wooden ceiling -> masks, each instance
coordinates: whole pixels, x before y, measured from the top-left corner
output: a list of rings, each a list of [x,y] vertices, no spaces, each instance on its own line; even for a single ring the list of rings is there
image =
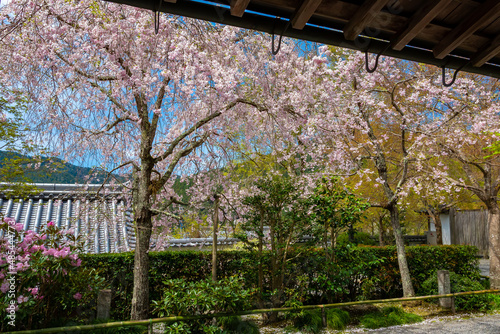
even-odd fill
[[[109,0],[147,9],[191,17],[307,40],[379,54],[432,64],[437,66],[477,73],[500,78],[500,0],[209,0],[116,0]]]

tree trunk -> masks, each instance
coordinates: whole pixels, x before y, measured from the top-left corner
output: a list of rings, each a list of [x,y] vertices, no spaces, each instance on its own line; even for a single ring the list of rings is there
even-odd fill
[[[150,240],[152,232],[152,212],[150,207],[150,203],[153,190],[151,184],[151,176],[153,168],[153,161],[149,156],[149,151],[145,148],[142,152],[142,167],[138,170],[134,170],[133,177],[133,186],[134,190],[133,195],[132,204],[134,211],[134,217],[136,225],[136,242],[134,258],[134,281],[131,311],[131,320],[140,320],[147,319],[149,315],[149,254]]]
[[[434,213],[433,211],[432,216],[432,218],[434,221],[435,226],[436,230],[437,245],[443,245],[442,232],[442,225],[439,213]]]
[[[443,244],[442,237],[442,227],[439,210],[436,211],[435,209],[428,206],[427,207],[427,212],[432,222],[434,223],[436,231],[436,239],[437,245],[441,245]]]
[[[489,248],[490,270],[490,279],[491,289],[500,289],[500,212],[498,204],[495,200],[488,204],[488,210],[489,234]]]
[[[415,295],[408,266],[407,261],[405,250],[404,241],[401,229],[399,218],[399,213],[397,207],[394,205],[388,208],[390,214],[391,222],[396,242],[397,254],[399,268],[402,282],[403,292],[404,297],[411,297]]]
[[[131,320],[138,320],[147,319],[149,315],[149,250],[152,225],[151,218],[151,212],[147,209],[145,207],[136,219],[136,243],[134,261],[134,280],[132,304],[131,315]]]
[[[215,195],[214,211],[213,222],[213,230],[212,251],[212,281],[215,282],[217,281],[217,236],[219,217],[219,199],[218,195]]]
[[[264,294],[264,287],[263,282],[264,284],[263,261],[263,244],[264,222],[264,215],[262,211],[261,212],[261,216],[259,229],[260,229],[259,237],[258,252],[259,259],[258,268],[258,284],[260,293],[259,296],[259,306],[260,308],[264,308],[263,298]]]
[[[379,223],[379,245],[381,246],[385,246],[384,237],[384,231],[383,220],[383,216],[379,216],[378,225]]]
[[[276,222],[271,219],[269,222],[270,228],[271,255],[271,301],[273,308],[279,307],[279,295],[277,292],[279,276],[279,267],[277,259],[278,259],[278,241],[276,236],[277,232],[275,229]],[[267,315],[267,321],[271,323],[277,322],[278,318],[278,312],[272,312]]]

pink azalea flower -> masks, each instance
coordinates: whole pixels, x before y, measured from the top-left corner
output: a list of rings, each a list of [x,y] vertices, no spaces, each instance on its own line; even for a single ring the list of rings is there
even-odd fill
[[[55,255],[57,251],[56,249],[52,248],[49,249],[44,251],[43,254],[44,255],[48,255],[55,256]]]
[[[15,219],[10,217],[6,217],[2,219],[5,220],[3,221],[9,224],[13,224],[15,223]]]
[[[18,232],[23,230],[24,228],[23,224],[19,223],[15,225],[16,232],[17,230]]]
[[[15,305],[14,310],[16,313],[19,309],[17,304],[13,304]],[[7,309],[6,307],[6,311],[9,312],[11,311],[10,306],[12,305],[11,303],[8,307]]]
[[[71,264],[73,266],[77,267],[81,266],[81,259],[77,259],[76,261],[72,261]]]
[[[20,271],[24,271],[29,268],[29,264],[23,263],[17,263],[16,266],[15,271],[19,272]]]
[[[70,253],[70,249],[69,247],[65,247],[61,249],[54,254],[55,257],[60,257],[64,258],[68,256]]]
[[[55,225],[53,221],[49,221],[47,224],[47,227],[50,227]]]
[[[24,295],[20,295],[17,299],[18,304],[20,304],[24,302],[26,302],[30,299],[27,297],[22,296]]]
[[[79,300],[83,297],[82,296],[80,293],[76,293],[73,297],[74,299]]]
[[[0,290],[3,292],[1,293],[6,293],[9,289],[9,284],[8,282],[4,282],[0,287]]]

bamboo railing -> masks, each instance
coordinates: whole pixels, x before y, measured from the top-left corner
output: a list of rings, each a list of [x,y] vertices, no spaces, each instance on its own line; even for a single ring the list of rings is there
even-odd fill
[[[289,312],[301,310],[336,308],[346,306],[369,304],[378,304],[404,302],[432,299],[446,298],[471,295],[478,295],[492,293],[500,293],[500,290],[481,290],[476,291],[453,293],[448,294],[398,298],[375,300],[359,301],[340,303],[317,305],[311,305],[282,308],[258,309],[251,310],[234,313],[220,313],[185,316],[174,316],[159,318],[154,318],[146,320],[139,320],[123,321],[106,323],[89,325],[73,326],[21,331],[5,332],[5,334],[30,334],[53,333],[79,331],[84,331],[108,328],[139,326],[151,326],[156,323],[168,323],[180,321],[185,321],[209,318],[216,318],[232,316],[236,316],[277,312]]]

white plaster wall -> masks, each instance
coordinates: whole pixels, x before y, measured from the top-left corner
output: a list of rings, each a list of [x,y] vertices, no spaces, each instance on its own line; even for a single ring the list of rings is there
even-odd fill
[[[442,231],[443,245],[450,245],[451,243],[451,236],[450,219],[450,215],[448,214],[441,214],[440,216],[442,227]]]
[[[442,231],[443,245],[450,245],[451,243],[451,237],[450,220],[450,216],[447,212],[446,214],[441,214],[440,216],[442,227]],[[435,224],[431,222],[430,225],[430,231],[436,231]]]

